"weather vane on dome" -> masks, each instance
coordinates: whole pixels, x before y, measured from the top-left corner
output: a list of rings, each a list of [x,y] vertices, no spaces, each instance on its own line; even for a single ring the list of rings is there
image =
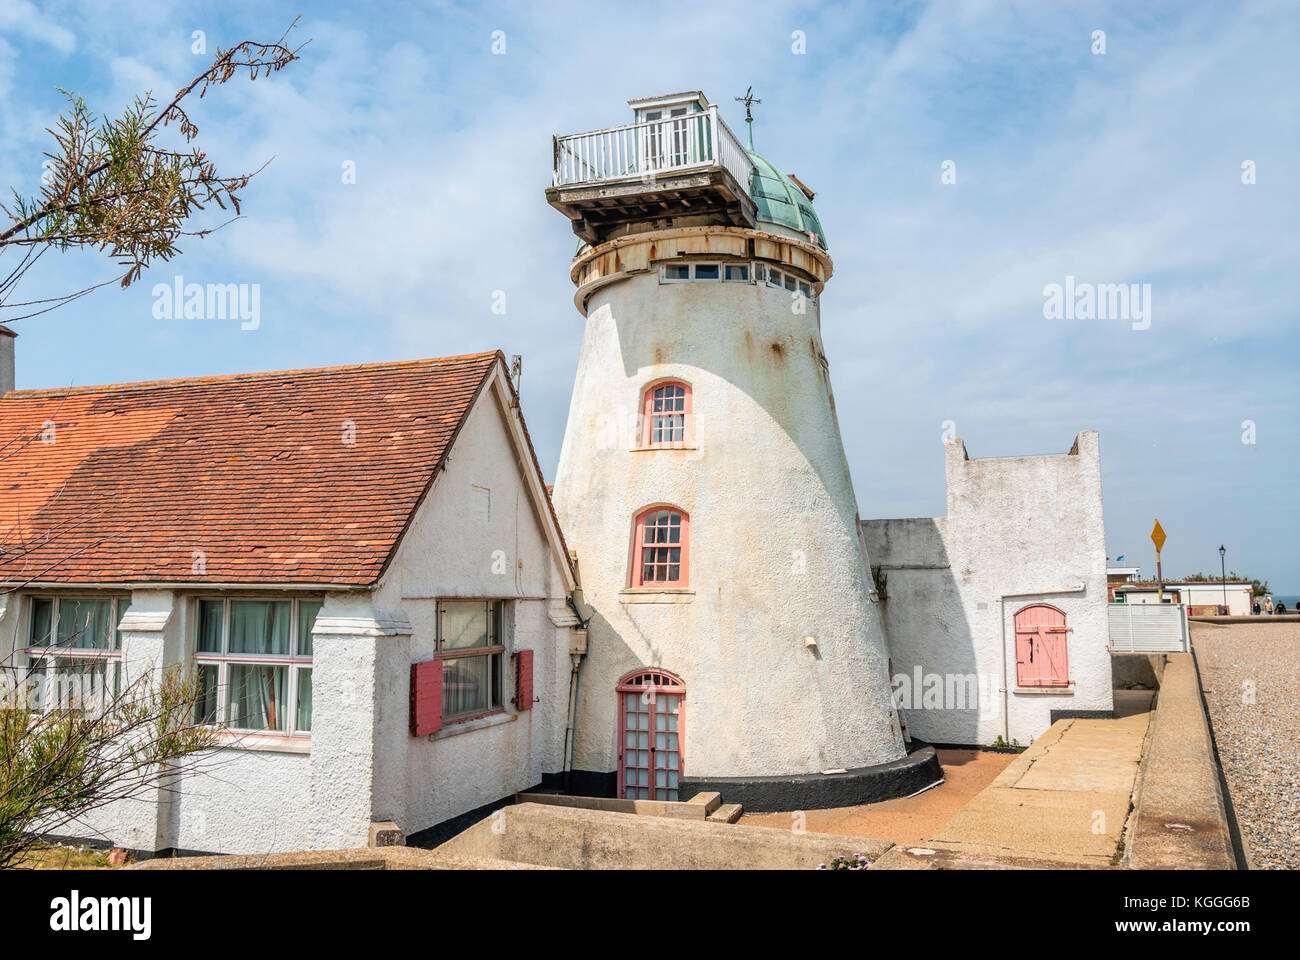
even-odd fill
[[[752,94],[752,85],[750,85],[744,97],[734,97],[735,101],[744,103],[746,107],[746,117],[745,119],[747,124],[752,124],[752,117],[751,106],[755,103],[762,103],[761,99],[754,98]]]

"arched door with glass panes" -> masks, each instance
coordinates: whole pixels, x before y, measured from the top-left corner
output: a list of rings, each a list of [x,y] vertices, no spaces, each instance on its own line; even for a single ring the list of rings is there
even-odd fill
[[[678,800],[678,783],[683,767],[681,746],[683,733],[685,687],[681,679],[665,671],[653,669],[642,669],[626,675],[617,686],[619,707],[618,774],[618,796],[630,799]]]

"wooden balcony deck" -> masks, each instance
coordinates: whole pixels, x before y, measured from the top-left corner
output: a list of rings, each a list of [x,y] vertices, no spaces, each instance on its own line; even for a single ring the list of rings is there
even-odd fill
[[[554,138],[553,184],[546,192],[548,202],[572,221],[574,232],[589,243],[598,243],[614,229],[632,222],[687,216],[710,215],[729,225],[754,226],[756,209],[748,191],[753,162],[712,105],[707,111]]]

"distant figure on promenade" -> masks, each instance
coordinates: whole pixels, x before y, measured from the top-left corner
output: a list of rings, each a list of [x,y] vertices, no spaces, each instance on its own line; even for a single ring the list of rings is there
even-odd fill
[[[1276,615],[1284,615],[1288,612],[1284,602],[1278,602],[1276,609]]]
[[[1259,602],[1255,601],[1253,605],[1253,615],[1261,615],[1261,606]]]
[[[1271,596],[1266,596],[1264,602],[1264,610],[1266,615],[1274,615],[1274,604]]]

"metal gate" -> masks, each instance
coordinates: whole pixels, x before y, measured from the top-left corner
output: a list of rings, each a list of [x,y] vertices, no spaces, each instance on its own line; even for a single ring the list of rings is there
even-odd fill
[[[1108,607],[1110,647],[1113,653],[1187,652],[1190,648],[1186,604],[1170,604],[1110,603]]]

